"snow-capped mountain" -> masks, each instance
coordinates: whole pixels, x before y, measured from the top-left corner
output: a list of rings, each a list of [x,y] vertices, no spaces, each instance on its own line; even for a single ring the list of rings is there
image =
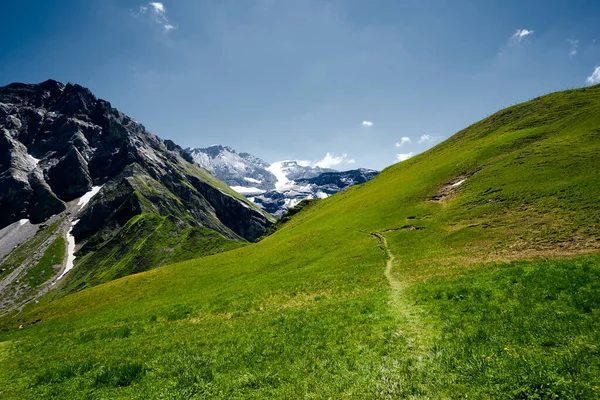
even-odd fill
[[[238,153],[230,147],[218,145],[214,145],[206,148],[188,148],[186,150],[192,157],[197,164],[210,172],[235,190],[242,194],[255,193],[261,193],[276,188],[277,177],[268,170],[270,164],[256,157],[247,153]]]
[[[196,163],[212,173],[239,193],[244,195],[270,213],[276,215],[280,215],[286,210],[307,198],[325,198],[350,186],[368,181],[376,175],[377,171],[363,169],[341,172],[332,169],[315,166],[309,162],[290,160],[280,161],[269,164],[261,159],[248,153],[238,153],[230,147],[217,145],[204,148],[190,148],[186,149]]]
[[[275,189],[280,189],[296,181],[303,179],[308,179],[316,177],[325,172],[335,172],[335,170],[311,165],[307,162],[303,161],[286,160],[284,161],[279,161],[274,163],[269,166],[268,170],[277,177],[277,181]]]
[[[308,162],[296,161],[281,161],[270,164],[248,153],[238,153],[229,146],[214,145],[204,148],[190,148],[186,149],[196,163],[210,172],[238,192],[245,195],[259,194],[268,191],[278,189],[295,180],[315,177],[324,172],[331,172],[335,170],[310,165]]]
[[[311,178],[303,178],[293,181],[289,181],[277,189],[260,194],[247,197],[266,211],[275,215],[280,215],[288,209],[294,206],[304,199],[322,199],[341,191],[351,186],[366,182],[377,175],[379,171],[360,169],[340,172],[336,171],[325,172]]]

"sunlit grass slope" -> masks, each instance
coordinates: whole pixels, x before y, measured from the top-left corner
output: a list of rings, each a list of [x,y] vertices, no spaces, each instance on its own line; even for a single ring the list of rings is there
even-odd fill
[[[0,398],[69,398],[201,398],[595,398],[600,388],[600,258],[597,254],[600,243],[600,86],[549,95],[502,111],[462,131],[430,151],[386,169],[372,181],[306,207],[272,235],[257,244],[131,276],[30,308],[2,321],[4,332],[0,334]],[[390,254],[394,257],[390,272],[385,270]]]

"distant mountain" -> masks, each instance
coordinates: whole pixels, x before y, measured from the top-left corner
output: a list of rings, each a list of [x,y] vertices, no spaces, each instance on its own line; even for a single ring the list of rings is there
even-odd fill
[[[280,188],[260,194],[249,196],[249,199],[256,203],[266,211],[275,215],[280,215],[286,210],[294,206],[304,199],[322,199],[341,191],[351,186],[364,183],[370,180],[378,174],[378,171],[366,169],[359,169],[340,172],[339,171],[325,172],[311,178],[301,178],[294,181],[290,181]]]
[[[14,83],[0,89],[0,309],[14,305],[48,289],[53,285],[72,291],[171,262],[237,247],[241,241],[257,239],[271,223],[269,215],[193,163],[192,158],[173,142],[163,140],[145,130],[144,126],[113,108],[108,102],[96,98],[89,90],[78,85],[64,84],[51,80],[35,85]]]
[[[271,214],[279,215],[302,200],[309,198],[325,198],[350,186],[368,181],[376,175],[377,171],[363,169],[341,172],[331,169],[314,166],[302,161],[287,160],[269,164],[261,159],[248,153],[238,153],[230,147],[217,145],[204,148],[189,148],[185,150],[194,160],[198,164],[207,170]]]
[[[264,161],[247,153],[238,153],[230,147],[218,145],[214,145],[206,148],[188,148],[186,150],[197,164],[209,171],[225,183],[234,188],[254,188],[265,191],[275,189],[278,178],[268,170],[270,165]]]
[[[280,189],[296,181],[303,179],[308,179],[316,177],[325,172],[336,172],[334,169],[324,168],[307,164],[306,162],[289,160],[272,163],[269,167],[269,169],[277,178],[277,184],[275,189]]]

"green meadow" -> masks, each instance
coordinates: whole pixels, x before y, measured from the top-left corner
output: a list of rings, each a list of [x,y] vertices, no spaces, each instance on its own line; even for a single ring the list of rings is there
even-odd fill
[[[56,299],[53,292],[18,313],[0,319],[0,398],[14,399],[65,398],[224,398],[433,398],[579,399],[600,397],[600,118],[600,86],[551,94],[501,111],[469,127],[429,151],[387,168],[372,181],[307,205],[259,242],[206,257],[193,259],[117,279]],[[147,251],[158,252],[158,242],[152,242]]]

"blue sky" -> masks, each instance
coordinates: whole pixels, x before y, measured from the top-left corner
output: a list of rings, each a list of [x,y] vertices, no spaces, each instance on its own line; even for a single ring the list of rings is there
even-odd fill
[[[29,1],[3,2],[0,50],[0,86],[14,81],[39,82],[49,78],[81,84],[144,124],[148,130],[185,147],[224,144],[271,161],[286,159],[310,160],[339,169],[366,167],[379,169],[424,150],[470,124],[502,108],[553,91],[586,85],[600,79],[600,25],[600,1],[391,0],[387,1],[228,0],[166,0],[160,3],[124,0],[64,0],[59,2]]]

